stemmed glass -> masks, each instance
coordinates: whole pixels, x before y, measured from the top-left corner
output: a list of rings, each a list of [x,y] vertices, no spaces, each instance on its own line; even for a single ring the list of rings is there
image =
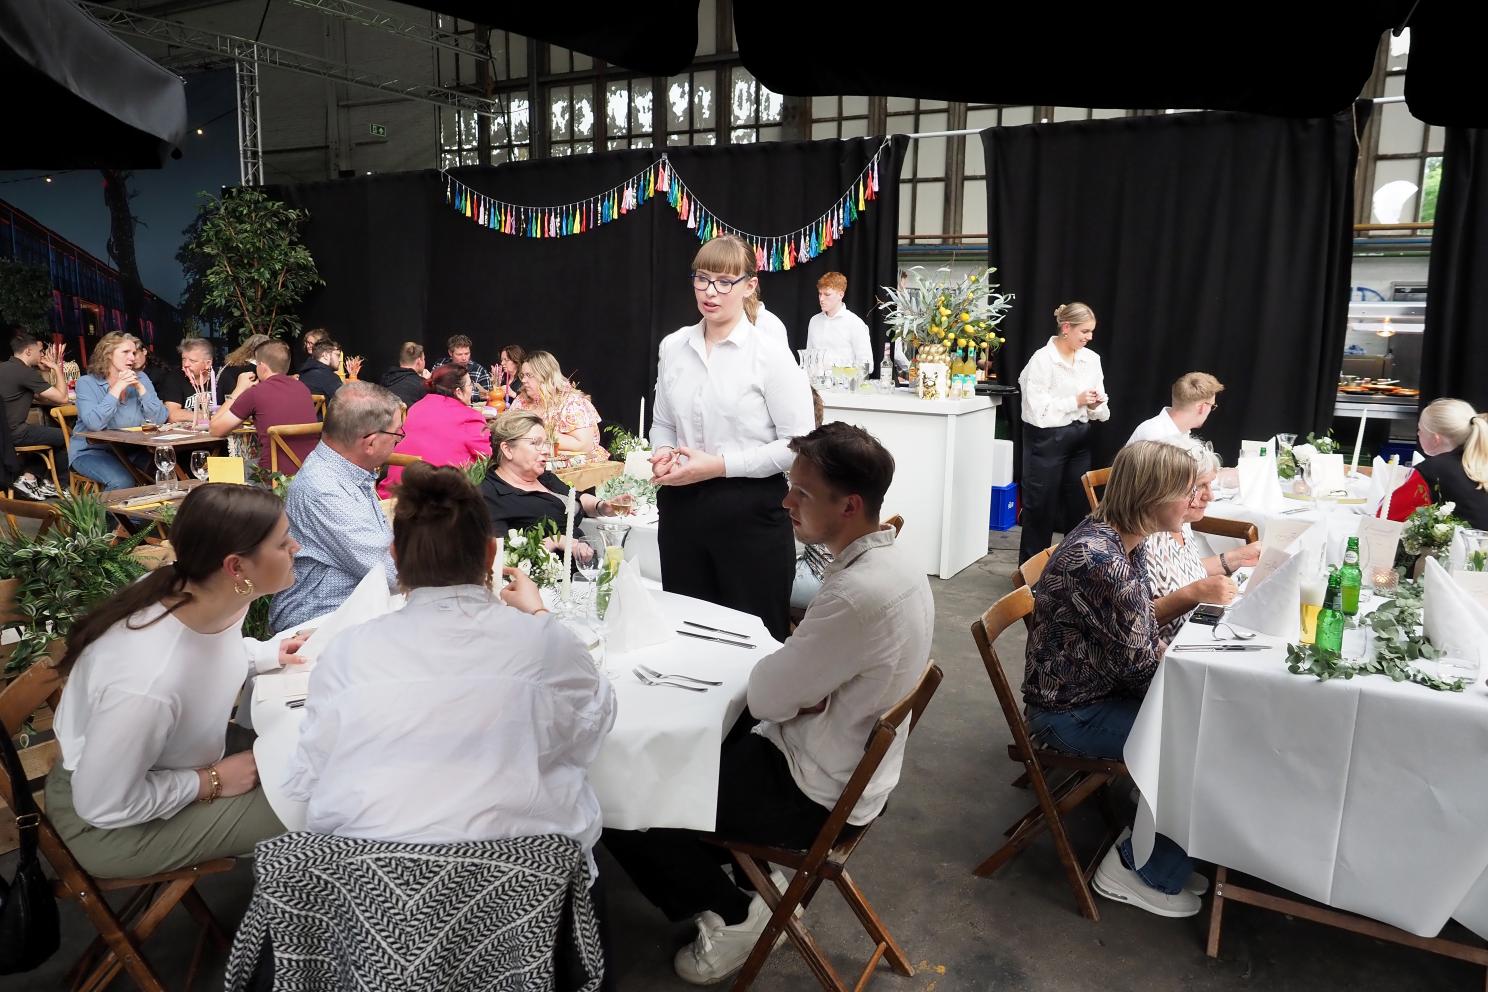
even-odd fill
[[[596,604],[597,600],[598,583],[604,564],[602,551],[590,544],[591,556],[586,560],[581,559],[576,552],[574,559],[576,570],[584,580],[587,591],[588,603],[591,608]],[[586,611],[580,610],[581,615]]]
[[[174,448],[167,444],[155,445],[154,454],[154,459],[156,467],[156,485],[158,493],[167,494],[174,492],[176,488],[176,454]]]
[[[196,450],[191,453],[190,467],[193,477],[205,482],[209,476],[207,461],[210,452],[203,450]]]

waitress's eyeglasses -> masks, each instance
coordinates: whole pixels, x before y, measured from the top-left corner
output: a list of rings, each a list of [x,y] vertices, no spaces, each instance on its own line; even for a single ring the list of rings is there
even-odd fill
[[[705,292],[711,285],[718,295],[728,295],[737,284],[747,280],[751,276],[745,275],[732,279],[725,277],[711,278],[699,272],[693,272],[690,277],[694,289],[700,292]]]

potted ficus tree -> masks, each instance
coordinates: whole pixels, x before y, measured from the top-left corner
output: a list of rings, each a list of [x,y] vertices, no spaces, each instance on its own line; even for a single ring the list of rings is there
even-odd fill
[[[188,239],[178,256],[187,275],[188,284],[184,299],[191,319],[215,321],[239,340],[261,333],[277,339],[292,336],[302,329],[296,308],[310,290],[323,283],[310,252],[299,240],[299,230],[309,215],[253,189],[235,187],[219,197],[205,197],[194,224],[187,229]]]

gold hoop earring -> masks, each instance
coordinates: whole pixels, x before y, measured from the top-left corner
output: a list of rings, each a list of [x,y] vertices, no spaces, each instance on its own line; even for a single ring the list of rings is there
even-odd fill
[[[235,581],[233,589],[235,593],[245,597],[253,595],[255,590],[254,585],[251,580],[245,576],[241,576]]]

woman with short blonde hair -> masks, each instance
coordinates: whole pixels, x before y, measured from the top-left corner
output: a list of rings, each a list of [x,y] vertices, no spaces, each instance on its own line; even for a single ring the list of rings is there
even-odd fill
[[[71,469],[97,482],[107,491],[136,485],[136,477],[106,443],[95,444],[83,436],[85,432],[138,427],[147,421],[162,424],[168,422],[169,414],[148,377],[135,371],[136,345],[132,335],[116,332],[104,336],[95,347],[90,358],[88,373],[78,380],[76,388],[77,421],[73,431],[68,454]],[[130,460],[143,471],[150,471],[150,459],[145,449],[141,448]]]
[[[1080,756],[1119,760],[1143,698],[1167,647],[1161,636],[1147,578],[1146,537],[1155,532],[1178,530],[1194,494],[1199,469],[1189,452],[1170,444],[1143,440],[1118,452],[1100,507],[1071,529],[1050,559],[1035,587],[1033,626],[1027,645],[1023,693],[1029,729],[1044,745]],[[1195,916],[1200,906],[1190,860],[1170,839],[1159,835],[1150,861],[1136,869],[1129,839],[1112,848],[1098,868],[1092,885],[1098,893],[1162,916]]]

